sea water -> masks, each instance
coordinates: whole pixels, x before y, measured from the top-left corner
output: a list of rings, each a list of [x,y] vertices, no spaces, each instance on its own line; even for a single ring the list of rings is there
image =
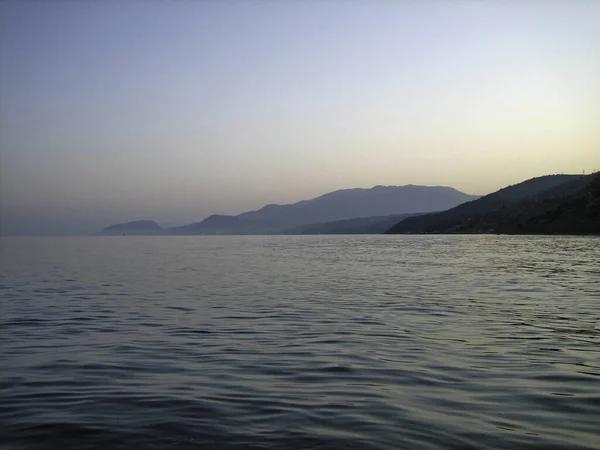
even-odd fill
[[[479,236],[247,236],[4,238],[0,242],[0,449],[585,449],[600,448],[600,239],[588,237]]]

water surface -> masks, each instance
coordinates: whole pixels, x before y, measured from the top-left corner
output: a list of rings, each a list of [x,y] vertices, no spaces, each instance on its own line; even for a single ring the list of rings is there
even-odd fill
[[[223,449],[585,449],[600,448],[600,239],[581,237],[439,236],[281,236],[211,237],[175,237],[9,238],[0,240],[0,446],[4,449],[177,449],[200,448]]]

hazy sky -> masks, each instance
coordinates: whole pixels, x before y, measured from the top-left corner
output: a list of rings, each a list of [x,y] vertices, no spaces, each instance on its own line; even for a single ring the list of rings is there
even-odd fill
[[[0,142],[2,222],[12,230],[85,231],[120,221],[150,218],[168,226],[199,220],[213,213],[237,213],[269,203],[290,203],[341,188],[413,184],[452,186],[467,193],[484,194],[531,177],[551,173],[579,173],[600,168],[600,1],[457,0],[173,1],[52,1],[0,2]]]

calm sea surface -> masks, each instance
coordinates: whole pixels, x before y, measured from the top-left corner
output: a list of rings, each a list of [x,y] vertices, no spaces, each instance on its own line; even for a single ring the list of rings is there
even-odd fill
[[[151,237],[9,238],[0,240],[0,447],[4,449],[600,449],[600,238],[580,237],[438,236],[250,236],[246,237]]]

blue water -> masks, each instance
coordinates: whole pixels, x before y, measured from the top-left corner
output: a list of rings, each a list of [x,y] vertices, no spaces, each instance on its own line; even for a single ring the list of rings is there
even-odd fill
[[[0,449],[585,449],[600,448],[600,238],[585,237],[440,236],[205,236],[195,237],[8,238],[0,240]]]

